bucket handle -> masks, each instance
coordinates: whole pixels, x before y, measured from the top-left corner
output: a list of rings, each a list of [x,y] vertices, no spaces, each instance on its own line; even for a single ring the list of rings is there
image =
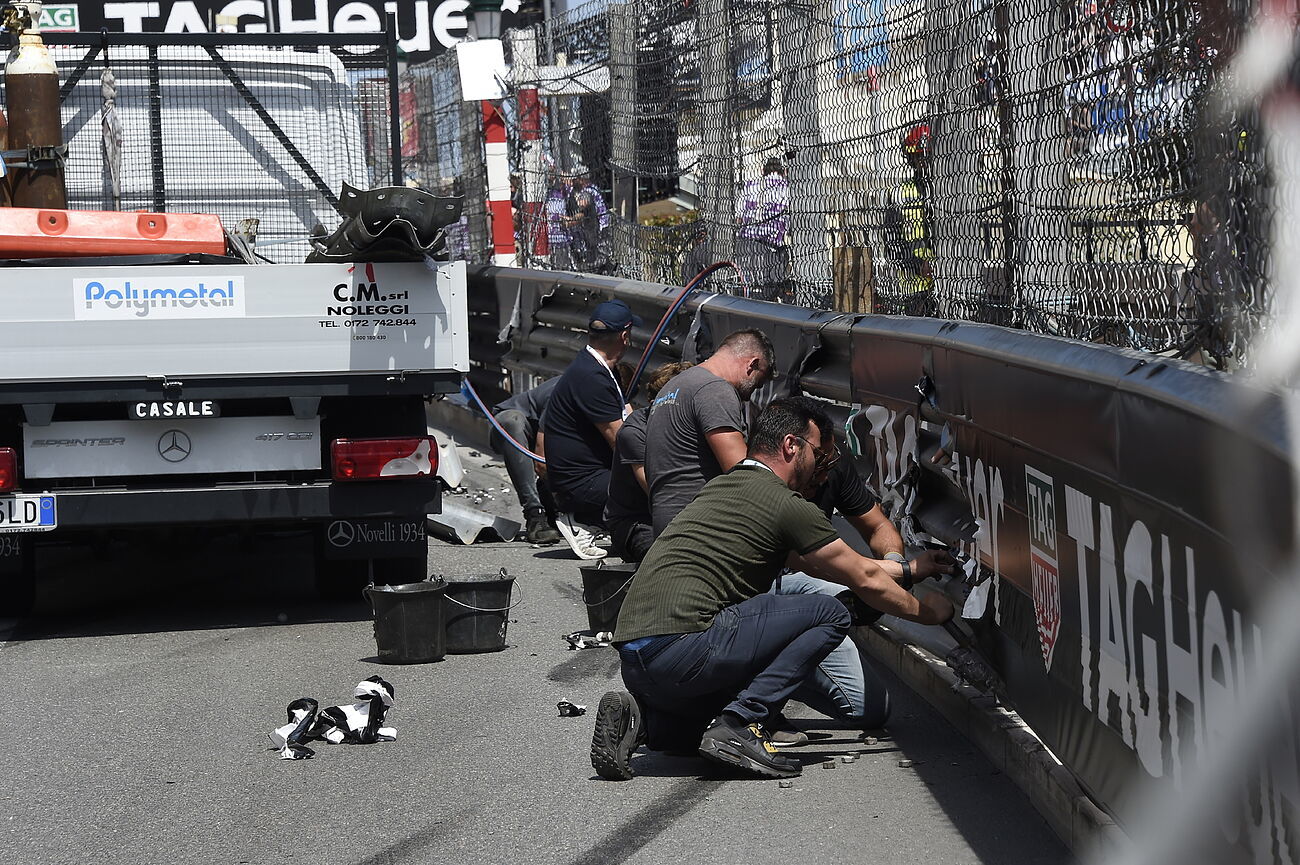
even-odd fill
[[[518,599],[504,608],[481,608],[470,605],[452,597],[448,594],[443,595],[444,599],[470,610],[480,612],[507,612],[523,602],[523,595],[522,588],[516,581],[511,588],[512,594],[517,587],[518,591]]]
[[[618,590],[611,594],[611,597],[619,594],[627,589],[635,577],[636,573],[634,572],[630,578]],[[586,592],[584,588],[583,597],[584,604],[588,607],[596,607],[608,602],[609,598],[595,603],[590,603],[586,601]]]

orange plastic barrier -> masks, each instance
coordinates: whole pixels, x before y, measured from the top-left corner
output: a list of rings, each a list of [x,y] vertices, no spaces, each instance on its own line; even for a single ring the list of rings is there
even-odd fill
[[[225,236],[219,217],[206,214],[192,214],[70,210],[0,207],[0,258],[55,257],[74,257],[104,255],[203,253],[220,255],[226,252]]]

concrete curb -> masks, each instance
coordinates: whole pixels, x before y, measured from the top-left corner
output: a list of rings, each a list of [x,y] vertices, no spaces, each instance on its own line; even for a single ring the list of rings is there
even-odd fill
[[[1117,851],[1126,841],[1121,829],[1084,791],[1070,772],[1055,758],[1017,714],[998,705],[996,699],[959,680],[953,671],[940,659],[879,622],[869,627],[854,628],[853,638],[860,648],[879,662],[887,666],[973,744],[1024,793],[1053,830],[1078,857]]]

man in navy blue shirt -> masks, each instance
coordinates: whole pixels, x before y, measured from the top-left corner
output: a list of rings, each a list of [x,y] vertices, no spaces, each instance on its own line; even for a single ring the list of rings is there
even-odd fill
[[[626,413],[627,402],[613,368],[630,347],[631,329],[643,323],[622,300],[607,300],[595,307],[589,320],[588,343],[562,375],[551,396],[543,421],[543,444],[549,484],[561,514],[556,524],[562,535],[576,530],[576,522],[603,526],[603,510],[607,497],[614,443]],[[573,546],[580,556],[589,557]]]

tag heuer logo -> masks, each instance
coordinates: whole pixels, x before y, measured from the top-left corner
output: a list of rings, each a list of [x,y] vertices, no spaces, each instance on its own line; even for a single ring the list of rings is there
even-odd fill
[[[1056,552],[1056,503],[1053,479],[1026,465],[1026,505],[1029,527],[1030,566],[1036,622],[1045,668],[1050,670],[1061,623],[1059,573]]]
[[[39,28],[46,32],[74,32],[80,30],[78,8],[78,4],[46,4],[41,11],[39,19]]]

